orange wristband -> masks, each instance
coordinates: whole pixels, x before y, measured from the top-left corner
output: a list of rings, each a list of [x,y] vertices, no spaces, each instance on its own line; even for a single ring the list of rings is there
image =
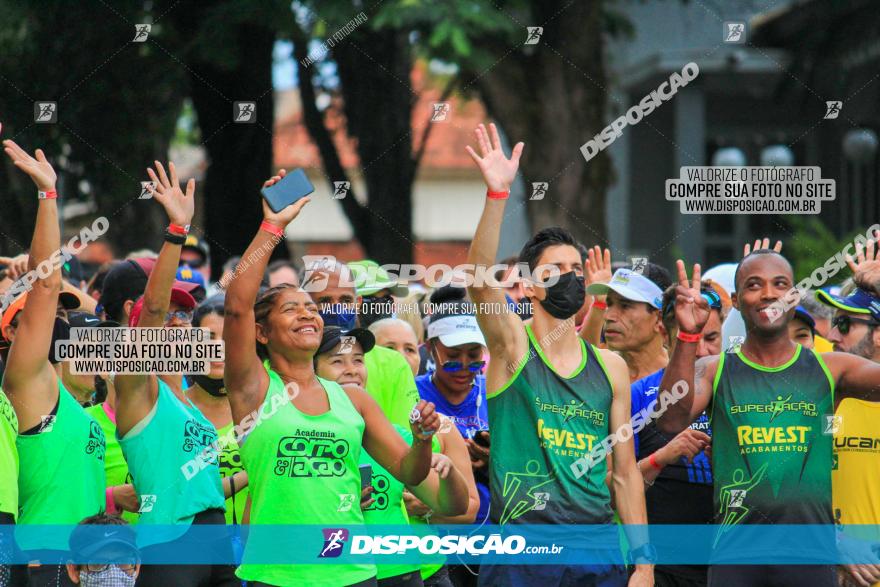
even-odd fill
[[[658,470],[658,471],[664,469],[662,468],[664,467],[657,463],[655,456],[656,453],[652,453],[649,457],[649,464],[653,467]]]
[[[487,189],[487,198],[492,199],[508,199],[509,195],[509,191],[505,191],[495,192]]]
[[[175,235],[186,236],[190,229],[190,225],[180,225],[173,223],[169,223],[167,230],[170,233]]]
[[[272,224],[264,220],[261,222],[260,229],[268,232],[278,237],[282,237],[284,233],[283,229]]]
[[[592,306],[598,309],[603,310],[607,309],[607,303],[603,301],[601,301],[595,300],[597,301],[593,301]]]
[[[49,191],[38,191],[38,199],[57,199],[57,194],[56,190],[51,190]]]
[[[677,335],[677,339],[684,342],[695,343],[700,341],[702,337],[701,333],[692,334],[694,333],[686,333],[679,330]]]

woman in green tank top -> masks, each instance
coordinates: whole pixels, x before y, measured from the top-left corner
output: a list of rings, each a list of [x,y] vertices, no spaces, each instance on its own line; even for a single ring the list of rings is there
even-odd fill
[[[250,535],[238,576],[257,585],[327,587],[345,585],[376,585],[374,564],[275,565],[255,564],[253,546],[261,525],[318,525],[328,527],[364,524],[355,498],[361,493],[358,463],[362,446],[396,479],[416,486],[428,476],[431,460],[431,437],[440,424],[432,405],[420,401],[413,410],[414,440],[409,448],[371,397],[360,389],[343,389],[337,383],[317,378],[312,360],[321,340],[323,321],[308,293],[290,284],[268,289],[256,299],[272,248],[280,242],[283,231],[310,199],[306,197],[275,214],[263,201],[264,220],[231,281],[225,299],[225,381],[236,425],[251,429],[240,451],[250,478],[249,491],[251,498]],[[282,171],[263,185],[272,186],[284,175]],[[261,417],[259,426],[252,425],[256,415],[272,413],[272,417]],[[337,541],[328,541],[328,549],[338,545]],[[318,558],[333,559],[320,552]]]
[[[225,494],[228,490],[221,481],[216,455],[217,430],[189,400],[183,392],[183,374],[162,375],[144,374],[119,375],[115,378],[117,435],[141,502],[139,527],[156,525],[138,541],[145,557],[154,552],[169,552],[175,541],[184,540],[195,524],[223,525]],[[184,237],[171,232],[185,233],[193,213],[194,180],[188,181],[185,193],[181,191],[173,162],[169,166],[170,179],[161,164],[156,161],[156,171],[147,171],[157,186],[152,191],[155,199],[164,207],[171,223],[157,261],[150,272],[144,295],[132,308],[129,318],[129,327],[190,328],[195,300],[174,282]],[[197,565],[193,564],[158,565],[143,565],[138,581],[139,587],[167,587],[169,577],[173,577],[175,587],[195,587],[206,584],[232,587],[237,583],[232,564]],[[219,537],[203,541],[204,548],[232,560],[232,546],[227,538]]]
[[[0,323],[0,334],[12,345],[3,358],[5,365],[2,387],[14,411],[19,429],[16,441],[19,467],[18,478],[18,524],[23,526],[49,524],[72,525],[103,510],[105,485],[104,468],[105,439],[100,428],[64,388],[57,371],[48,359],[52,341],[61,286],[60,257],[57,252],[61,248],[58,212],[55,188],[56,174],[40,149],[33,158],[12,141],[4,141],[5,150],[16,166],[30,176],[40,192],[35,228],[28,259],[28,274],[37,277],[27,292],[8,304]],[[45,584],[66,577],[65,567],[52,563],[64,561],[68,537],[61,532],[32,531],[16,533],[19,545],[23,550],[41,551],[32,557],[45,563],[28,569],[31,584]],[[0,471],[1,483],[8,482],[8,471]],[[6,295],[15,296],[14,290],[26,289],[14,286]],[[28,285],[27,280],[21,279],[15,283]],[[9,500],[15,493],[7,491]]]
[[[195,383],[186,390],[186,395],[214,426],[218,434],[218,454],[220,474],[223,479],[232,477],[235,490],[226,502],[226,523],[231,524],[241,523],[247,499],[247,475],[242,466],[238,440],[234,429],[231,410],[223,380],[224,362],[213,362],[209,374],[191,376]],[[192,323],[194,327],[207,328],[211,333],[211,340],[222,340],[223,332],[223,294],[218,294],[202,302],[195,310]]]
[[[315,366],[318,376],[338,383],[343,386],[351,385],[358,389],[364,389],[367,381],[367,371],[363,356],[375,346],[375,337],[369,330],[357,329],[346,331],[338,327],[331,326],[324,329],[321,344],[315,357]],[[468,481],[447,456],[439,453],[439,442],[434,442],[432,461],[432,470],[427,479],[417,486],[408,488],[439,515],[452,516],[464,514],[469,507],[469,487],[474,485],[473,477]],[[409,520],[403,500],[404,484],[394,478],[366,452],[362,450],[360,462],[362,467],[366,465],[371,473],[371,484],[362,492],[361,505],[366,523],[377,525],[399,525],[408,524]],[[383,564],[377,566],[379,587],[417,587],[423,584],[419,564]],[[404,440],[411,442],[412,433],[398,426],[394,427]],[[356,341],[351,344],[351,337]]]

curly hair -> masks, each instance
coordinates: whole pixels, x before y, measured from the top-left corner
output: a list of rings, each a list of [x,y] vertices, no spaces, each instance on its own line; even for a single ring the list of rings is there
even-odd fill
[[[300,290],[300,287],[289,283],[284,283],[264,290],[259,294],[254,305],[254,309],[255,323],[261,325],[266,328],[268,321],[268,317],[278,298],[284,291],[289,289]],[[257,341],[257,354],[263,361],[269,358],[267,346]]]

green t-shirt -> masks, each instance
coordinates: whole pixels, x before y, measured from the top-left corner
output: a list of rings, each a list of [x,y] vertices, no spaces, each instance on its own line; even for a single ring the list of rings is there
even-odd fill
[[[408,429],[410,413],[413,407],[420,399],[411,369],[404,356],[395,350],[377,346],[366,354],[364,359],[368,377],[368,387],[367,391],[376,401],[391,423]]]
[[[362,525],[364,520],[359,504],[361,486],[359,464],[365,422],[342,388],[334,382],[318,378],[327,394],[330,410],[320,415],[307,415],[298,410],[290,399],[278,374],[268,369],[269,385],[260,412],[271,416],[263,419],[252,429],[240,448],[241,457],[249,476],[249,490],[252,502],[250,520],[251,536],[246,545],[242,564],[236,572],[241,579],[283,586],[334,587],[354,584],[376,576],[376,568],[374,564],[274,565],[250,563],[259,553],[254,534],[258,525],[319,525],[326,528]]]
[[[365,523],[369,525],[405,525],[409,523],[403,499],[404,484],[399,481],[370,456],[364,449],[361,453],[360,464],[368,464],[372,466],[372,477],[371,482],[374,492],[372,496],[375,502],[363,512]],[[406,574],[417,570],[421,567],[417,564],[379,564],[377,578],[379,580]],[[411,444],[413,439],[412,432],[395,424],[395,428],[407,443]]]
[[[19,479],[20,512],[18,522],[20,526],[48,524],[75,525],[85,518],[105,510],[105,483],[104,460],[106,445],[104,434],[99,425],[85,411],[67,390],[59,378],[59,399],[54,418],[46,418],[40,433],[17,436],[17,445],[20,462]],[[68,550],[68,536],[63,532],[43,533],[39,535],[29,532],[17,534],[19,545],[23,550],[37,549]]]
[[[143,546],[175,540],[187,531],[195,515],[209,509],[223,509],[225,500],[214,446],[217,436],[215,428],[191,402],[182,403],[162,380],[158,380],[158,393],[157,400],[151,412],[119,441],[141,502],[139,524],[160,524],[166,526],[160,531],[151,533],[148,538],[139,543]]]
[[[218,441],[220,449],[219,456],[219,462],[220,474],[222,478],[231,477],[236,473],[244,470],[241,459],[239,446],[235,438],[234,426],[231,421],[229,424],[218,431]],[[247,487],[241,489],[236,485],[237,492],[226,501],[226,518],[227,524],[233,524],[233,513],[237,523],[241,524],[248,495]]]
[[[116,435],[116,426],[115,421],[111,419],[107,411],[108,407],[105,402],[85,409],[88,414],[98,423],[104,433],[106,441],[105,468],[107,487],[113,487],[132,483],[132,479],[120,445]],[[140,516],[135,512],[122,511],[122,518],[131,524],[136,524]]]
[[[18,516],[18,483],[19,467],[18,454],[16,446],[16,438],[18,434],[18,423],[16,413],[6,396],[0,388],[0,513],[12,514],[14,518]]]

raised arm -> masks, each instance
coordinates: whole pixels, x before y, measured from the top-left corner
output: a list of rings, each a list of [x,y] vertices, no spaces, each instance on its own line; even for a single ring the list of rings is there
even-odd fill
[[[611,253],[609,249],[604,249],[604,254],[600,246],[596,246],[588,250],[588,258],[585,267],[585,279],[587,286],[593,283],[606,283],[610,281],[612,276],[611,267]],[[606,304],[606,295],[595,295],[589,311],[579,332],[581,338],[597,347],[601,345],[601,333],[604,320]]]
[[[165,317],[170,307],[172,287],[176,274],[182,246],[166,240],[148,280],[143,298],[143,304],[136,327],[161,327],[165,325]],[[120,434],[124,434],[149,414],[155,403],[159,386],[150,384],[150,377],[146,374],[117,375],[115,380],[117,424]],[[160,161],[155,161],[156,171],[148,167],[147,172],[156,187],[152,192],[155,200],[163,206],[171,224],[187,230],[194,212],[195,181],[191,179],[187,182],[185,194],[180,188],[175,166],[169,162],[170,179]]]
[[[307,196],[276,214],[262,200],[264,219],[230,281],[219,284],[226,289],[224,312],[225,367],[224,378],[235,423],[262,406],[268,386],[268,376],[257,353],[254,306],[263,276],[273,250],[283,239],[283,231],[311,199]],[[264,187],[272,186],[287,174],[284,169],[265,182]]]
[[[41,416],[51,412],[58,400],[57,376],[48,359],[61,284],[60,230],[55,190],[56,174],[42,150],[37,149],[33,158],[10,139],[2,142],[5,150],[15,166],[29,175],[39,190],[49,196],[39,198],[35,227],[28,258],[28,272],[20,278],[29,284],[30,289],[25,306],[19,313],[14,339],[8,357],[2,385],[16,411],[22,431],[41,423]]]
[[[698,362],[696,358],[699,336],[709,317],[710,311],[708,303],[700,294],[700,264],[694,265],[692,281],[689,285],[684,262],[678,259],[677,264],[679,283],[676,289],[675,314],[679,330],[678,339],[660,385],[660,389],[678,395],[680,389],[685,395],[674,402],[669,403],[667,409],[657,421],[657,428],[666,435],[674,436],[689,426],[698,415],[707,408],[712,395],[712,382],[719,357],[706,357]],[[696,335],[697,339],[688,339]]]
[[[480,156],[469,146],[465,148],[479,168],[488,189],[487,199],[468,253],[468,263],[472,266],[488,267],[495,263],[506,201],[511,185],[515,179],[524,144],[520,142],[515,146],[509,159],[504,155],[497,129],[494,124],[490,124],[491,140],[485,127],[482,123],[475,131],[480,151]],[[468,289],[471,300],[475,303],[478,323],[485,337],[492,358],[487,375],[488,387],[493,390],[501,387],[507,380],[527,351],[527,342],[521,320],[513,311],[491,311],[496,308],[507,308],[503,290],[486,283],[474,283]]]
[[[434,404],[422,400],[414,407],[410,418],[413,437],[412,446],[408,446],[390,422],[374,399],[361,388],[353,386],[344,386],[343,388],[365,421],[365,429],[363,437],[363,447],[378,463],[397,479],[406,485],[413,486],[422,483],[428,475],[432,460],[431,432],[439,429],[440,420],[434,409]]]

